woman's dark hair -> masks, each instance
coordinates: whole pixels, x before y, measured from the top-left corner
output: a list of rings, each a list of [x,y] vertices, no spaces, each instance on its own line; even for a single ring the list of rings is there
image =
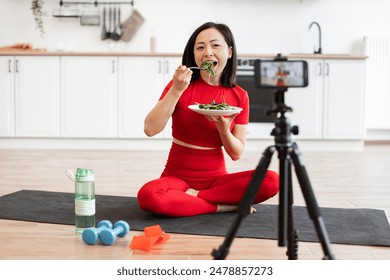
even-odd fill
[[[224,69],[222,73],[220,81],[221,85],[228,87],[233,87],[237,85],[236,80],[237,60],[237,56],[235,43],[233,35],[231,31],[227,25],[219,23],[207,22],[202,25],[196,29],[189,39],[185,48],[182,59],[182,65],[186,65],[187,67],[196,66],[194,54],[194,47],[196,39],[200,32],[206,29],[214,28],[220,32],[223,36],[228,46],[232,48],[232,55],[230,59],[228,59],[227,64]],[[199,71],[194,71],[192,77],[191,82],[199,78],[200,74]]]

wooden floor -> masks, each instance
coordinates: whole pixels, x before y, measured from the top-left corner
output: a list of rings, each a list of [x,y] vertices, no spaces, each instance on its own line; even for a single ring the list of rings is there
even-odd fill
[[[139,187],[147,181],[158,177],[165,163],[167,152],[149,151],[90,151],[68,150],[0,150],[0,196],[23,189],[74,192],[74,183],[65,176],[65,170],[82,167],[94,169],[97,194],[128,196],[135,196]],[[21,259],[55,259],[59,260],[76,259],[136,259],[140,260],[157,259],[200,259],[205,260],[212,259],[211,252],[213,248],[218,248],[223,241],[223,237],[196,236],[179,234],[172,234],[169,241],[154,247],[151,252],[131,251],[128,247],[132,237],[143,233],[131,231],[126,237],[117,240],[115,245],[106,247],[101,245],[91,246],[85,245],[72,226],[5,220],[0,220],[0,259],[16,260]],[[302,158],[308,172],[318,202],[321,207],[363,208],[384,209],[390,218],[390,145],[366,145],[364,151],[350,152],[303,152]],[[227,259],[278,260],[286,260],[285,249],[277,246],[277,241],[245,238],[235,238]],[[352,260],[361,259],[365,260],[374,259],[390,260],[390,249],[382,247],[354,246],[331,244],[337,259]],[[227,161],[229,172],[255,168],[260,158],[262,150],[258,152],[249,152],[238,162]],[[324,256],[321,246],[317,243],[299,242],[299,259],[320,259]],[[295,205],[305,205],[298,185],[295,181],[294,188]],[[275,155],[270,168],[277,170],[278,161]],[[266,203],[277,204],[277,197]]]

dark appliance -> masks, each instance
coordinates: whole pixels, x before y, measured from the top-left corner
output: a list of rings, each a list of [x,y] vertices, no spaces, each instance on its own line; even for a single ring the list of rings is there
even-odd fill
[[[249,122],[256,123],[271,123],[275,121],[277,116],[274,114],[267,116],[265,112],[267,108],[268,109],[272,108],[274,103],[274,94],[272,89],[266,88],[262,88],[256,87],[255,83],[254,64],[255,59],[238,59],[237,74],[237,84],[247,91],[249,96],[250,104],[250,113]]]

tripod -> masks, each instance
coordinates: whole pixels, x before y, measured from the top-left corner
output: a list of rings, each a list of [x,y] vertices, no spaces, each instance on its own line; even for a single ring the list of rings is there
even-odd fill
[[[283,247],[287,246],[287,253],[288,259],[293,260],[298,259],[298,231],[294,228],[293,215],[293,197],[291,165],[293,164],[307,207],[309,215],[314,224],[320,242],[325,255],[323,259],[334,259],[324,222],[322,218],[305,168],[300,159],[300,152],[296,143],[291,142],[291,134],[298,135],[298,126],[291,127],[288,119],[285,115],[286,112],[292,112],[291,108],[285,105],[284,100],[284,94],[287,89],[278,89],[275,94],[275,107],[267,111],[267,114],[279,113],[280,115],[275,122],[275,127],[270,134],[275,137],[275,145],[266,148],[253,176],[237,209],[237,218],[231,227],[223,243],[218,250],[214,249],[211,255],[217,260],[225,259],[228,253],[232,242],[244,218],[249,214],[250,208],[264,178],[266,172],[270,164],[275,148],[278,152],[279,164],[279,186],[280,184],[279,197],[278,230],[278,246]]]

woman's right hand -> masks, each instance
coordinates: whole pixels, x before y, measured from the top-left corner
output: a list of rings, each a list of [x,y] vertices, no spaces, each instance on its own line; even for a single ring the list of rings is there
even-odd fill
[[[169,119],[173,113],[176,105],[181,96],[185,89],[186,90],[190,83],[193,71],[185,66],[179,66],[176,70],[173,76],[172,81],[172,85],[163,99],[159,100],[152,110],[148,114],[145,119],[144,124],[144,131],[146,135],[150,137],[155,135],[161,132],[165,127]]]
[[[189,86],[191,80],[192,74],[192,70],[183,65],[180,65],[175,71],[172,80],[173,80],[172,89],[181,93]]]

